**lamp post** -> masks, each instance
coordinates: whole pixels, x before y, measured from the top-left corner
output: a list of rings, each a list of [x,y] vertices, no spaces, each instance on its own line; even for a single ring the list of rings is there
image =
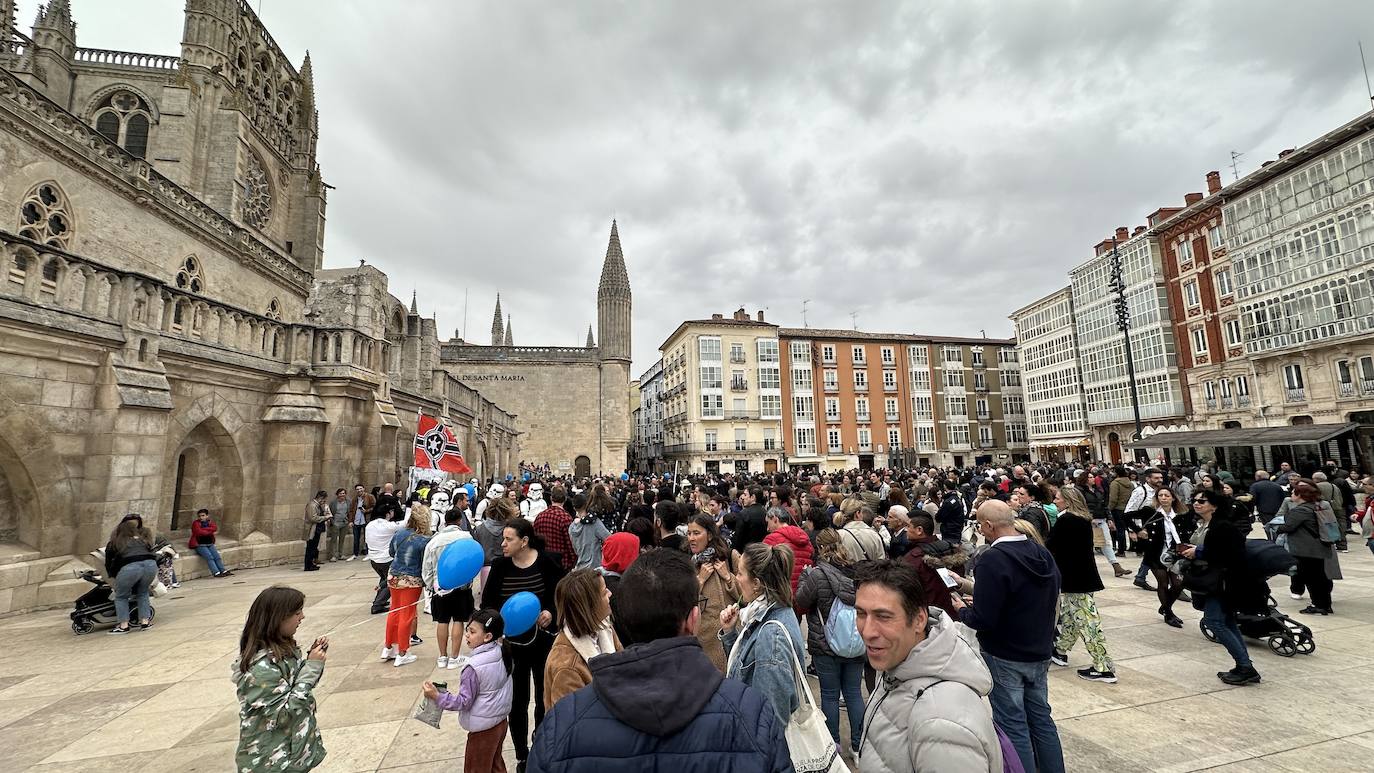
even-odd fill
[[[1123,267],[1114,236],[1112,240],[1112,289],[1115,293],[1114,305],[1118,329],[1122,332],[1125,358],[1132,406],[1134,415],[1135,430],[1131,439],[1133,443],[1141,442],[1143,432],[1133,358],[1131,339],[1129,333],[1130,322],[1129,309],[1126,297],[1126,287],[1123,276]]]

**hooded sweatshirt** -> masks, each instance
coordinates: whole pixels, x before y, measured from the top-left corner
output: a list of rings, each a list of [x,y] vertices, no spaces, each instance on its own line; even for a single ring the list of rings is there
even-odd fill
[[[786,523],[764,537],[763,543],[770,545],[789,545],[794,553],[794,558],[791,579],[791,588],[795,595],[800,577],[805,569],[813,564],[813,549],[808,535],[799,527]]]
[[[498,519],[481,519],[473,530],[473,536],[483,547],[485,555],[484,564],[489,567],[494,560],[502,556],[502,543],[505,521]]]
[[[1057,602],[1060,589],[1060,574],[1053,558],[1047,549],[1023,536],[999,538],[980,555],[977,564],[974,589],[975,604],[960,610],[960,621],[977,632],[977,639],[983,651],[995,657],[1017,662],[1042,662],[1052,655]]]
[[[547,712],[531,747],[529,773],[617,773],[621,771],[670,770],[688,773],[780,773],[793,770],[783,728],[760,693],[738,681],[725,679],[706,657],[694,635],[636,644],[616,653],[598,656],[589,664],[593,683],[562,699]]]
[[[611,534],[599,516],[590,514],[573,521],[568,527],[570,539],[577,557],[575,569],[592,568],[600,567],[602,563],[602,545]]]
[[[602,545],[601,572],[609,589],[613,594],[618,587],[620,578],[639,554],[639,540],[636,535],[625,532],[610,535]]]
[[[987,697],[994,685],[988,667],[970,642],[965,639],[963,628],[940,610],[931,609],[928,633],[893,670],[883,672],[867,705],[858,765],[861,773],[897,771],[988,771],[998,773],[1004,769],[1001,750]]]

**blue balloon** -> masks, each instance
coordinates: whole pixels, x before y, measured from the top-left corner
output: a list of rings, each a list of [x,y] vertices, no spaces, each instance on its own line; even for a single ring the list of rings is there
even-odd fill
[[[505,626],[505,636],[520,636],[533,628],[542,610],[538,597],[530,592],[524,591],[511,596],[502,606],[501,613]]]
[[[445,546],[438,558],[437,569],[438,585],[444,590],[451,590],[471,584],[480,571],[484,563],[484,550],[476,540],[462,539],[451,543]]]

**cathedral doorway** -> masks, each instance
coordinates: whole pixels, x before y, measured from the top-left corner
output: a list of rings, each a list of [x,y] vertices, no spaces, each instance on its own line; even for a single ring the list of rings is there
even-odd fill
[[[35,547],[40,544],[39,533],[42,523],[37,510],[37,500],[29,479],[18,457],[9,445],[0,440],[0,543],[20,543]]]
[[[577,478],[583,478],[590,477],[591,472],[590,467],[590,458],[585,455],[580,455],[575,459],[574,466],[574,473]]]
[[[239,459],[231,436],[215,418],[207,418],[194,428],[181,443],[175,456],[175,473],[171,495],[171,511],[169,529],[173,531],[187,529],[200,508],[208,509],[212,517],[228,535],[238,536],[243,492]]]

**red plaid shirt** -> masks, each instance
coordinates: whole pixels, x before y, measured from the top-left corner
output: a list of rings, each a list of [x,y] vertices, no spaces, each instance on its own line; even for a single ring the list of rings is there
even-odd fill
[[[559,553],[561,564],[566,572],[575,566],[577,559],[570,537],[569,528],[573,519],[564,509],[557,505],[551,505],[536,517],[533,527],[534,532],[544,540],[546,551]]]

